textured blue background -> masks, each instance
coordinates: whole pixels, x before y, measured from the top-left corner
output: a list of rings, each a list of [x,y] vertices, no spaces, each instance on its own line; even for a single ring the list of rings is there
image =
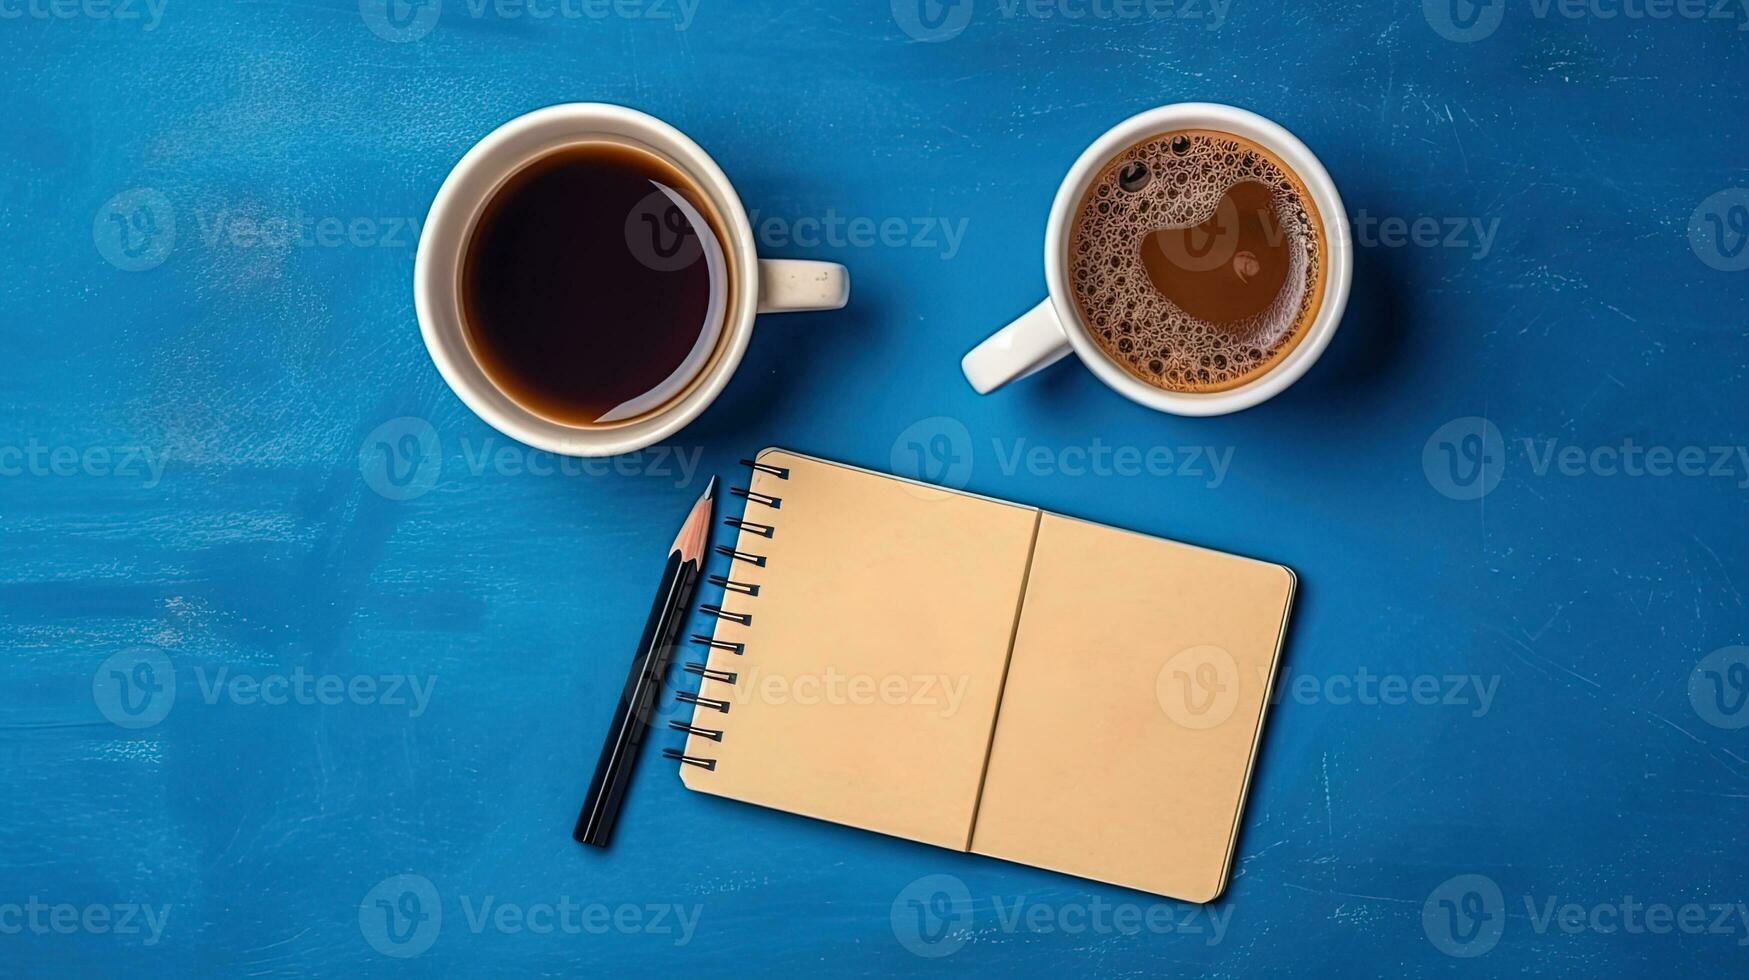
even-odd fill
[[[3,380],[0,384],[0,973],[734,973],[754,968],[866,975],[913,968],[1229,977],[1314,967],[1391,975],[1532,970],[1577,976],[1741,969],[1749,926],[1733,912],[1728,933],[1650,935],[1547,923],[1546,905],[1732,903],[1748,898],[1749,732],[1729,667],[1745,638],[1744,459],[1722,476],[1628,476],[1604,466],[1541,467],[1546,448],[1743,446],[1749,272],[1729,272],[1734,199],[1697,207],[1749,179],[1748,20],[1569,17],[1519,1],[1485,10],[1465,43],[1436,3],[1173,6],[1163,16],[1039,17],[982,0],[933,36],[885,2],[703,2],[549,19],[446,0],[440,19],[400,34],[353,0],[167,2],[158,20],[4,0],[0,22]],[[567,835],[673,526],[708,476],[770,443],[882,468],[917,466],[918,441],[925,475],[1085,517],[1285,562],[1303,576],[1287,690],[1273,716],[1231,890],[1207,911],[1170,902],[1136,935],[1094,926],[1113,904],[1152,910],[1152,897],[694,796],[649,752],[612,850],[585,854]],[[516,113],[572,99],[624,102],[671,120],[714,154],[760,217],[934,220],[965,230],[961,243],[804,247],[768,233],[767,254],[838,259],[855,275],[849,310],[762,321],[744,366],[721,400],[674,444],[692,471],[649,455],[571,476],[497,438],[446,390],[422,349],[411,308],[412,231],[448,168],[472,142]],[[1438,244],[1361,240],[1350,312],[1325,361],[1283,398],[1236,417],[1192,421],[1136,408],[1071,364],[983,399],[958,376],[959,354],[1042,295],[1039,243],[1055,183],[1087,142],[1133,111],[1183,99],[1235,102],[1280,120],[1323,157],[1356,220],[1441,221]],[[220,674],[409,677],[434,687],[424,712],[370,696],[275,706],[206,691]],[[543,935],[468,922],[486,898],[525,909],[563,899],[631,915],[605,934]],[[1103,446],[1231,451],[1225,474],[1064,473],[1096,439]],[[144,644],[174,670],[176,698],[160,722],[137,730],[108,685]],[[378,884],[403,873],[429,880],[443,924],[403,945],[371,923]],[[74,909],[170,906],[161,935],[31,925],[30,900]],[[1466,678],[1454,697],[1394,705],[1346,693],[1360,676]],[[1477,484],[1463,438],[1473,416],[1498,428]],[[698,913],[690,935],[648,920],[654,904]],[[1444,241],[1448,219],[1497,229],[1483,236]],[[1480,903],[1476,917],[1442,918],[1441,898]],[[323,218],[347,223],[346,243],[317,235]],[[920,916],[908,898],[953,897]]]

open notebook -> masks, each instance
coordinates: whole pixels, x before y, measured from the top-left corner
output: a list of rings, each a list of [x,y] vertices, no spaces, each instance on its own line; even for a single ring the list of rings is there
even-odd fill
[[[1287,568],[1063,517],[1032,508],[921,484],[774,448],[758,454],[724,594],[707,660],[691,664],[701,689],[679,695],[694,705],[684,752],[671,750],[690,789],[940,846],[997,857],[1191,901],[1208,902],[1223,891],[1296,581]]]

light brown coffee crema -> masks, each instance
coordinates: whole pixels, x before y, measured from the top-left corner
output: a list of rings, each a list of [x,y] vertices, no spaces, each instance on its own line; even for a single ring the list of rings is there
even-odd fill
[[[1287,356],[1302,339],[1321,306],[1327,261],[1322,220],[1302,181],[1276,157],[1258,145],[1234,135],[1202,130],[1165,133],[1130,147],[1108,162],[1083,196],[1069,239],[1068,271],[1076,308],[1101,348],[1119,365],[1145,383],[1170,391],[1204,393],[1232,389],[1260,377]],[[1279,282],[1278,292],[1254,305],[1262,311],[1226,322],[1190,315],[1185,308],[1230,306],[1218,296],[1187,297],[1180,306],[1157,287],[1142,251],[1171,238],[1189,252],[1169,259],[1184,271],[1185,290],[1254,290],[1256,281]],[[1260,257],[1240,248],[1233,200],[1268,200],[1270,212],[1260,225],[1251,214],[1251,235],[1270,239],[1271,251]],[[1256,275],[1270,259],[1287,264],[1273,279]],[[1163,229],[1188,229],[1202,224],[1214,234],[1163,235]],[[1257,183],[1250,194],[1232,193],[1248,181]],[[1156,276],[1165,262],[1154,256]]]

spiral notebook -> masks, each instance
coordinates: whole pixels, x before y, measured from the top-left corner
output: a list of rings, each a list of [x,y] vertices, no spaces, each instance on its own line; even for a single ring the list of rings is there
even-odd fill
[[[752,461],[734,545],[717,549],[727,560],[713,635],[693,637],[707,656],[685,666],[700,685],[678,697],[693,706],[684,748],[666,751],[693,790],[962,851],[996,857],[1190,901],[1210,902],[1224,889],[1295,587],[1295,575],[1286,568],[770,448]]]

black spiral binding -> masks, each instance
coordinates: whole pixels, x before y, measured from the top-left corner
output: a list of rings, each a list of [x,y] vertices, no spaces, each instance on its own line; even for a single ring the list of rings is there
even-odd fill
[[[763,568],[767,562],[766,556],[743,552],[727,546],[717,546],[714,550],[719,554]]]
[[[768,539],[774,536],[775,529],[772,525],[749,521],[739,518],[730,517],[724,519],[724,524]]]
[[[762,585],[738,581],[724,574],[709,576],[708,582],[723,588],[726,602],[729,596],[758,597]],[[706,697],[696,692],[680,691],[674,695],[678,702],[701,708],[728,714],[732,705],[731,701]],[[738,672],[712,669],[707,662],[688,662],[683,670],[703,679],[733,685],[738,679]],[[692,634],[691,641],[708,649],[722,651],[738,656],[746,655],[745,643],[717,639],[706,634]],[[720,743],[725,738],[723,729],[702,727],[691,722],[670,721],[670,729]],[[664,758],[715,772],[717,759],[690,755],[682,749],[664,749]],[[724,523],[743,532],[771,539],[775,533],[775,526],[740,518],[726,518]],[[744,488],[732,488],[732,495],[773,510],[782,508],[782,498]],[[746,552],[727,546],[716,546],[713,551],[734,561],[764,568],[767,564],[767,556]],[[701,605],[702,612],[746,627],[752,624],[752,614],[725,609],[719,605]],[[789,480],[789,469],[751,460],[741,460],[754,473],[763,473],[781,480]]]
[[[759,584],[738,582],[721,575],[713,575],[708,577],[709,583],[724,588],[725,592],[735,592],[752,597],[759,596],[761,587]]]
[[[677,721],[670,721],[668,726],[672,729],[685,732],[715,741],[721,741],[723,733],[721,729],[709,729],[696,727],[687,722]]]
[[[730,492],[735,496],[776,509],[781,508],[782,499],[755,492],[745,488],[732,488]]]
[[[706,698],[695,692],[685,691],[678,691],[675,696],[678,701],[698,707],[703,707],[718,711],[725,714],[729,712],[731,703],[725,700]]]
[[[734,622],[744,626],[749,626],[753,623],[751,614],[728,611],[717,605],[706,604],[701,607],[704,612],[722,620]]]
[[[717,670],[709,668],[707,663],[701,662],[688,662],[684,668],[686,672],[712,680],[732,684],[736,682],[738,675],[734,672]]]
[[[686,755],[682,750],[672,749],[664,749],[663,754],[665,758],[683,763],[700,767],[710,771],[715,771],[717,760],[713,759]]]
[[[786,468],[778,467],[748,459],[742,459],[741,464],[749,467],[754,471],[767,473],[773,475],[782,480],[788,480],[790,471]]]
[[[694,634],[691,638],[692,642],[715,649],[723,650],[739,656],[745,653],[745,644],[718,640],[713,637],[703,634]]]

